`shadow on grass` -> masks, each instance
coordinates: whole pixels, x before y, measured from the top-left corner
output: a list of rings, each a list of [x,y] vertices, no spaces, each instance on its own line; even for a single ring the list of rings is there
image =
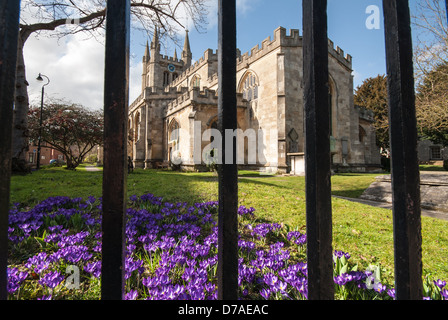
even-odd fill
[[[438,171],[447,172],[447,170],[445,170],[443,166],[427,165],[419,165],[420,171]]]
[[[345,197],[350,198],[360,198],[360,197],[366,189],[362,188],[358,189],[346,190],[332,190],[331,194],[337,196]]]

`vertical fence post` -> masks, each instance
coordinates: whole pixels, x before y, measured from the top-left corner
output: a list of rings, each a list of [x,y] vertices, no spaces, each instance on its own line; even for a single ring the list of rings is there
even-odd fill
[[[448,22],[448,0],[445,0],[445,4],[446,14],[447,24]]]
[[[384,12],[389,111],[389,125],[391,152],[391,169],[393,200],[394,254],[395,260],[395,282],[397,299],[422,299],[422,272],[420,186],[420,182],[417,151],[417,125],[416,120],[412,48],[409,5],[408,0],[383,0],[383,8]]]
[[[102,264],[101,297],[105,300],[119,300],[123,298],[124,290],[124,252],[125,238],[124,234],[126,205],[127,150],[128,87],[129,79],[130,4],[130,0],[107,0],[106,38],[105,71],[104,102],[104,155],[103,188],[102,247]]]
[[[226,141],[225,130],[235,130],[237,126],[236,91],[236,0],[219,0],[218,18],[219,22],[218,70],[219,83],[218,118],[218,125],[222,138],[222,152],[220,156],[223,164],[218,165],[219,179],[218,240],[218,300],[236,300],[238,296],[238,240],[237,217],[238,193],[236,153],[236,141]],[[229,159],[229,152],[232,152],[232,159]],[[231,148],[227,147],[231,144]]]
[[[14,91],[19,25],[20,0],[5,0],[0,3],[0,300],[7,300],[7,268],[8,246],[8,223],[10,192],[12,132]]]
[[[332,253],[332,223],[331,198],[330,120],[328,92],[328,47],[327,24],[327,0],[303,0],[303,71],[305,118],[305,160],[306,200],[307,250],[308,272],[308,299],[313,300],[329,300],[334,299],[333,264]]]

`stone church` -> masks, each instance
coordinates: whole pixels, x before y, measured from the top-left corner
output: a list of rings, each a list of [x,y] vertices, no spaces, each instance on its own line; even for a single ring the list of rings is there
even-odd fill
[[[175,164],[186,170],[204,170],[208,161],[206,155],[213,156],[213,129],[217,127],[218,95],[218,54],[211,49],[206,50],[198,61],[193,62],[187,30],[182,54],[178,57],[175,50],[173,58],[160,54],[160,43],[156,32],[143,57],[142,93],[129,107],[129,139],[128,152],[136,168],[155,168]],[[299,175],[304,173],[304,111],[302,77],[302,38],[297,30],[290,30],[289,35],[283,27],[275,29],[273,39],[269,37],[246,53],[237,52],[237,109],[238,135],[243,136],[238,151],[242,161],[238,162],[240,168]],[[375,142],[375,132],[373,126],[373,114],[354,105],[353,94],[352,57],[329,41],[329,98],[331,102],[331,146],[333,171],[339,172],[376,170],[380,168],[380,154]]]

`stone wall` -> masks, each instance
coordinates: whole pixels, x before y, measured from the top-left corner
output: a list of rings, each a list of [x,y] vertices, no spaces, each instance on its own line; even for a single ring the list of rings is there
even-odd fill
[[[421,173],[420,178],[421,208],[446,212],[448,212],[448,174],[437,174]],[[377,176],[375,181],[364,192],[361,196],[362,199],[381,202],[392,203],[391,175],[387,175]]]

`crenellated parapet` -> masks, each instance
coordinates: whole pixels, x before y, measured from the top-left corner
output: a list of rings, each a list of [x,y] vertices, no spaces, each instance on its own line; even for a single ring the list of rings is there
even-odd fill
[[[348,54],[345,55],[343,50],[338,46],[334,47],[334,43],[329,38],[328,41],[328,48],[329,54],[330,54],[346,67],[349,69],[352,69],[352,56]]]
[[[180,110],[191,105],[218,105],[218,94],[215,90],[211,90],[205,87],[201,92],[198,88],[193,88],[189,90],[186,90],[170,102],[169,102],[165,108],[166,115],[168,116],[179,111]],[[237,107],[243,108],[247,106],[247,100],[243,99],[243,95],[237,92]]]
[[[361,106],[356,105],[354,107],[356,111],[357,110],[360,119],[363,119],[370,122],[374,122],[374,113],[373,111]]]
[[[143,93],[138,96],[135,100],[129,107],[129,113],[133,113],[134,109],[141,107],[145,102],[152,100],[172,100],[176,99],[184,94],[188,91],[188,88],[184,87],[179,88],[175,87],[160,88],[158,87],[147,87]]]
[[[218,61],[218,55],[217,51],[215,52],[214,53],[212,49],[207,49],[204,53],[204,55],[198,60],[188,68],[185,70],[183,72],[179,77],[172,82],[171,81],[170,86],[177,86],[179,85],[189,77],[193,75],[195,73],[206,64],[209,63],[213,63]]]
[[[238,67],[244,67],[250,64],[281,46],[284,47],[301,47],[303,42],[303,37],[299,33],[299,29],[290,29],[288,34],[285,28],[279,27],[274,32],[274,38],[268,37],[262,41],[261,46],[258,44],[252,48],[249,52],[246,52],[238,56],[237,61]],[[352,57],[349,55],[344,55],[344,51],[339,47],[334,48],[334,43],[329,38],[328,43],[329,53],[341,63],[348,68],[351,69],[352,65]]]
[[[301,46],[302,39],[299,35],[299,30],[295,29],[291,29],[289,34],[286,33],[286,29],[282,27],[278,27],[274,32],[274,37],[272,41],[270,36],[261,42],[261,48],[259,44],[258,44],[252,48],[250,52],[242,53],[237,59],[237,66],[244,66],[252,63],[256,60],[262,57],[281,46]]]
[[[160,55],[159,62],[165,63],[169,64],[170,63],[182,64],[183,65],[184,63],[181,59],[165,55]]]

